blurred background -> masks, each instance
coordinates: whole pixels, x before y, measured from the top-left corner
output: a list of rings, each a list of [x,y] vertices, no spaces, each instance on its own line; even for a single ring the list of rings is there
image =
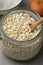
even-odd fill
[[[28,7],[30,0],[22,0],[22,5],[26,7]]]

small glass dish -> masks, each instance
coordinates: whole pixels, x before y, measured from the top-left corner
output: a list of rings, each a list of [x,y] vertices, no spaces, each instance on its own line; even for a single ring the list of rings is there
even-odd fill
[[[1,20],[0,24],[0,28],[2,36],[2,49],[5,54],[9,57],[11,57],[11,58],[16,60],[23,61],[28,60],[32,58],[36,55],[37,55],[37,54],[40,50],[42,46],[41,40],[42,42],[42,25],[40,25],[40,31],[38,35],[34,38],[30,40],[24,41],[19,41],[13,40],[7,36],[4,32],[2,28],[2,24],[8,16],[9,15],[16,13],[24,13],[22,12],[28,13],[32,15],[36,21],[40,19],[40,16],[35,12],[31,10],[23,9],[15,9],[17,10],[13,10],[9,12],[5,15],[3,17]]]
[[[1,0],[0,1],[0,15],[2,15],[11,10],[11,9],[15,9],[14,8],[19,6],[21,4],[22,0],[3,0],[5,1]]]

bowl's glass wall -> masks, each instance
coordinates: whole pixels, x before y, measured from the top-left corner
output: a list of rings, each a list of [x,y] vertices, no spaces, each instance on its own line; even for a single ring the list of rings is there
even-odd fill
[[[21,42],[23,41],[19,42],[21,41],[16,41],[11,39],[4,34],[2,30],[2,28],[0,28],[1,30],[2,35],[2,39],[3,45],[2,43],[2,48],[5,54],[10,57],[17,60],[28,60],[35,56],[40,50],[40,49],[42,45],[41,43],[42,39],[42,27],[39,34],[33,39],[29,41],[25,41]],[[13,11],[15,10],[11,11],[9,12],[11,13],[8,13],[2,18],[1,23],[3,23],[6,17],[11,14],[16,12],[16,13],[20,12],[18,13],[22,12],[25,12],[30,13],[33,17],[34,15],[35,20],[39,20],[40,18],[40,16],[36,13],[30,10],[26,10],[22,9],[23,10],[20,9],[18,10]],[[1,27],[3,26],[1,25],[0,25]]]

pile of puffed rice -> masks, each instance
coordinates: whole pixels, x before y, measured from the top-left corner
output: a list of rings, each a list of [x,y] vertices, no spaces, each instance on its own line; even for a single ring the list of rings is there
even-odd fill
[[[38,27],[35,31],[34,29],[34,32],[31,32],[31,29],[29,25],[32,24],[34,24],[35,21],[34,18],[31,17],[30,14],[26,13],[14,13],[16,14],[9,15],[6,19],[3,24],[4,24],[3,27],[4,32],[11,38],[14,40],[21,41],[29,40],[35,37],[39,32]]]

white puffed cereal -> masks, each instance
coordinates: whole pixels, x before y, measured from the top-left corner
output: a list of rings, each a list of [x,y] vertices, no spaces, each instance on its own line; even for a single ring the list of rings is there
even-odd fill
[[[33,38],[37,35],[39,31],[38,32],[38,27],[36,31],[35,29],[34,32],[31,32],[31,29],[29,25],[31,23],[32,25],[35,21],[34,18],[31,17],[30,14],[26,13],[16,13],[14,14],[10,15],[12,16],[9,15],[6,19],[3,24],[4,24],[3,27],[3,29],[7,35],[11,38],[15,40],[22,41],[29,40]]]

